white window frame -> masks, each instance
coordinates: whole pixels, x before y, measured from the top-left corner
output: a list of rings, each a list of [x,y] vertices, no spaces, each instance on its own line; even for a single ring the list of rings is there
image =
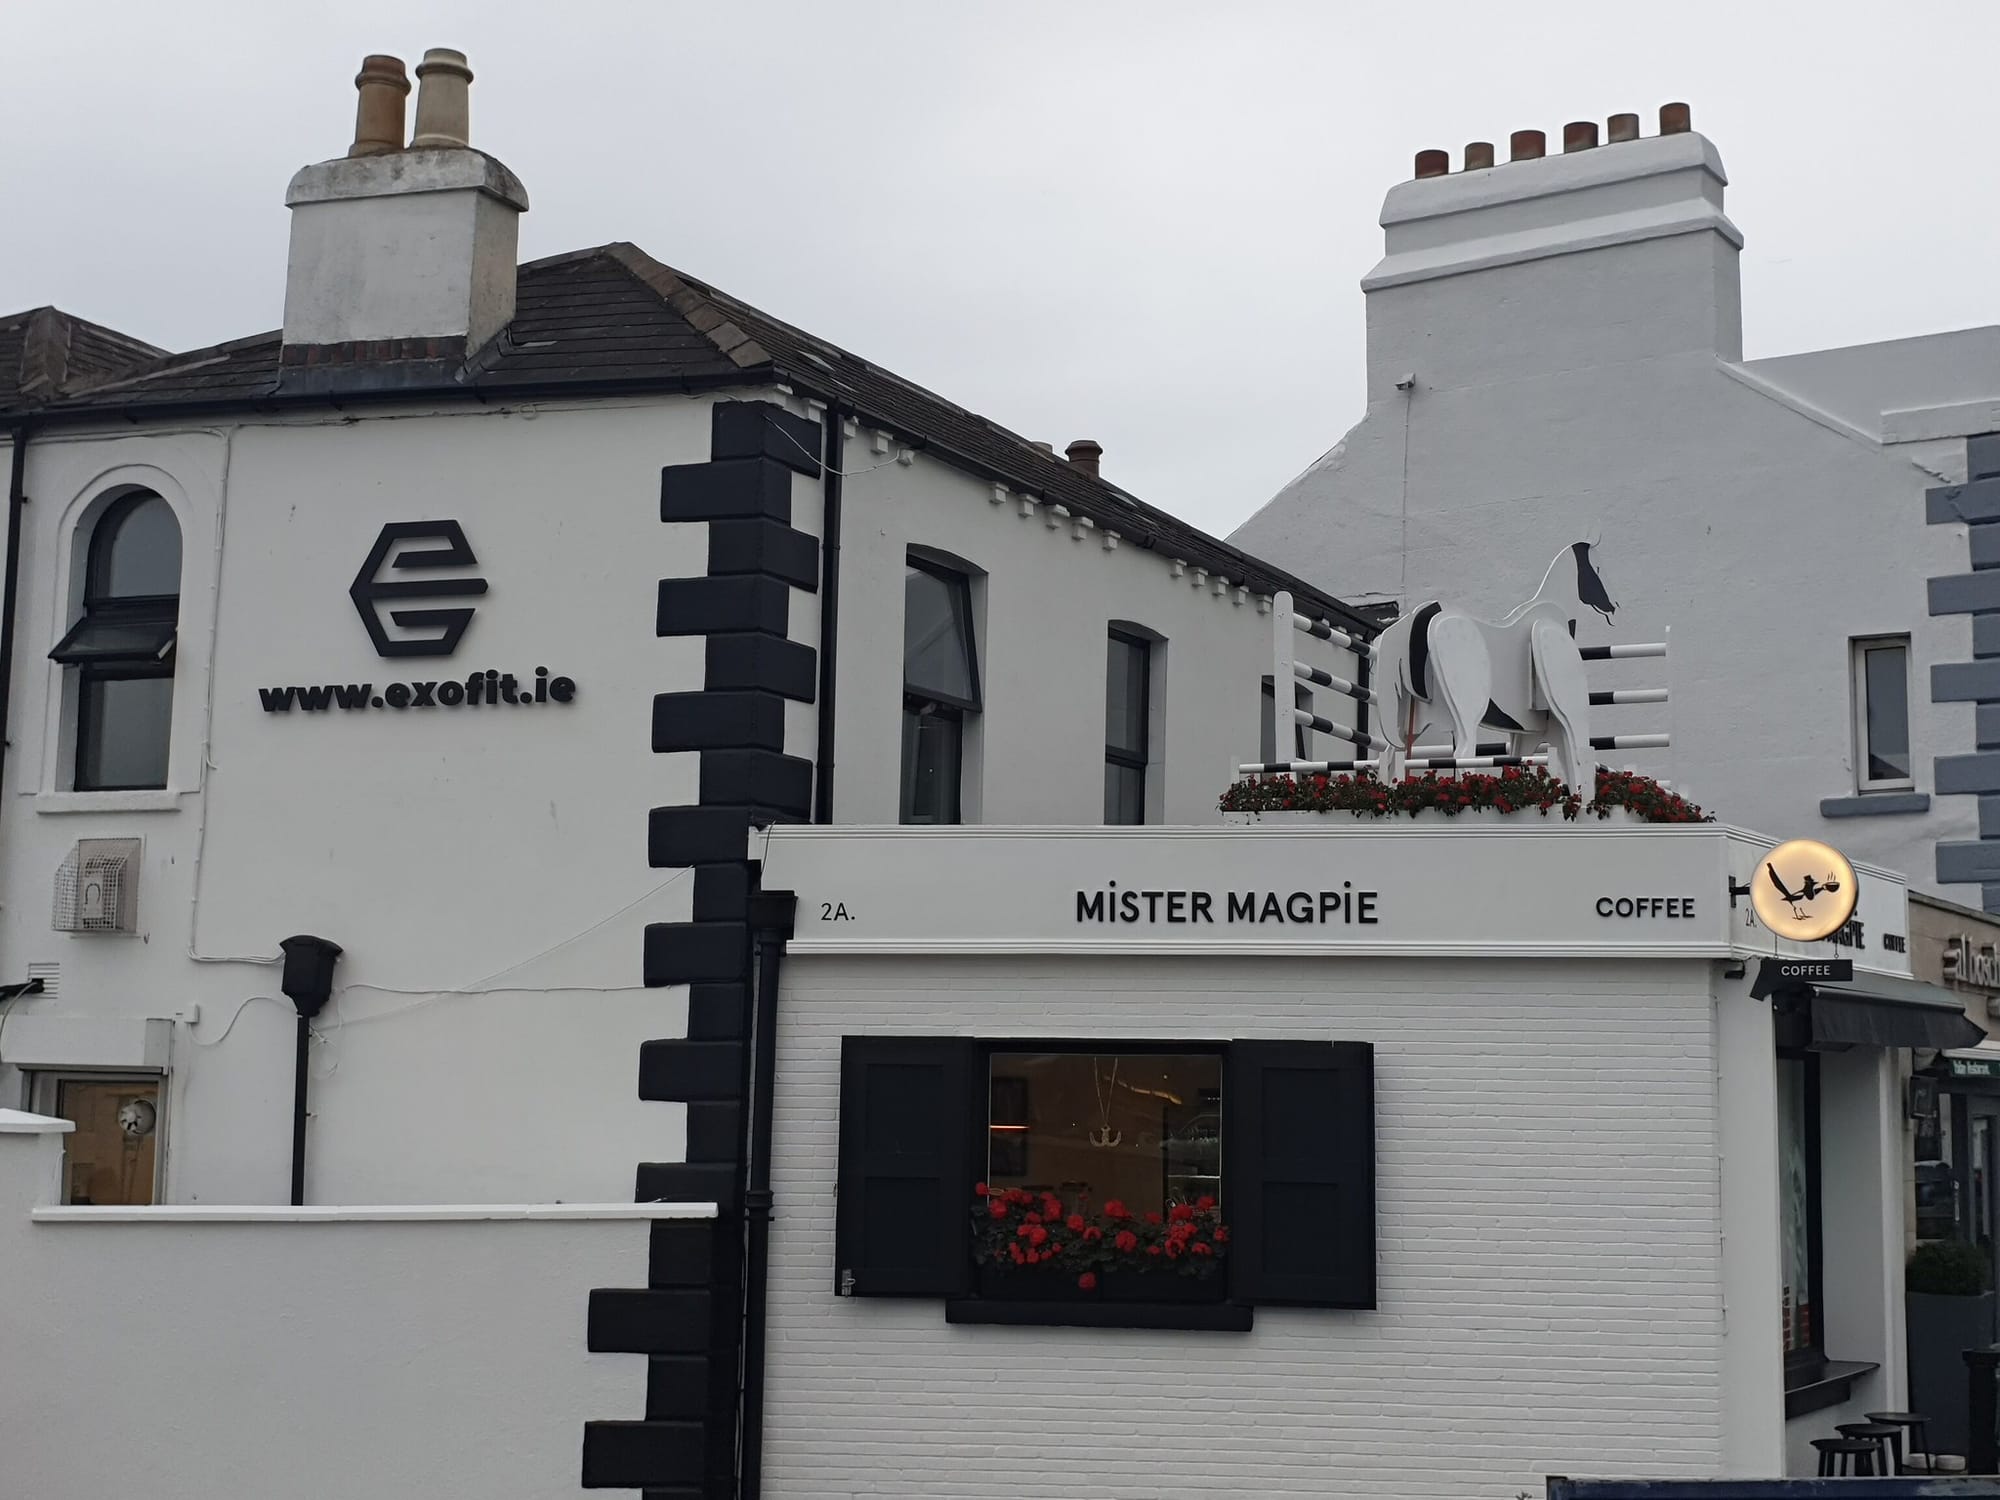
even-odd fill
[[[1916,761],[1910,694],[1912,657],[1910,636],[1905,634],[1856,637],[1850,639],[1851,724],[1853,764],[1857,790],[1862,793],[1911,791],[1915,789],[1914,772]],[[1866,666],[1867,652],[1885,648],[1896,648],[1902,651],[1905,663],[1905,692],[1903,709],[1912,775],[1892,778],[1870,778],[1869,773],[1868,721],[1869,713]]]
[[[28,1067],[22,1070],[25,1101],[29,1112],[57,1118],[62,1085],[67,1083],[138,1084],[154,1086],[156,1115],[153,1180],[150,1197],[152,1204],[163,1204],[167,1170],[170,1089],[168,1073],[163,1070],[75,1066],[50,1068]],[[69,1165],[66,1151],[61,1178],[60,1203],[71,1202]]]

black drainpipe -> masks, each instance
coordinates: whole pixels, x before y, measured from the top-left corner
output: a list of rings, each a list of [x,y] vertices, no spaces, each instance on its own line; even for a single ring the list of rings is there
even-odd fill
[[[9,741],[12,673],[17,609],[21,526],[25,503],[25,465],[30,426],[19,422],[12,428],[4,584],[0,586],[0,772],[4,772],[5,756]]]
[[[745,1276],[743,1379],[740,1430],[740,1500],[757,1500],[761,1493],[761,1448],[766,1342],[769,1241],[772,1206],[771,1173],[778,987],[783,950],[793,931],[796,899],[791,892],[760,892],[750,897],[749,912],[756,985],[753,1012],[750,1113],[744,1201],[748,1233]]]
[[[845,414],[838,405],[828,404],[825,421],[822,538],[822,564],[818,687],[818,717],[813,822],[823,824],[832,822],[838,622]]]

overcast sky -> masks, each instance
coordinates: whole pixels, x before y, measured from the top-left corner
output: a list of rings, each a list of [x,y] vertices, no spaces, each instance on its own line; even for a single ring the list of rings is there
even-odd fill
[[[8,7],[0,128],[0,312],[49,302],[177,350],[275,328],[281,315],[290,173],[344,151],[353,133],[353,75],[363,54],[458,46],[473,64],[473,142],[512,166],[530,191],[523,258],[623,240],[1035,439],[1102,441],[1106,477],[1213,530],[1224,533],[1338,439],[1361,412],[1362,275],[1379,255],[1379,202],[1419,148],[1506,139],[1510,130],[1637,110],[1651,135],[1660,103],[1686,99],[1731,172],[1728,211],[1742,229],[1746,353],[1752,357],[2000,321],[1988,63],[2000,52],[2000,4],[1847,0],[1603,6],[1087,3],[658,3],[367,0],[301,5],[72,2]]]

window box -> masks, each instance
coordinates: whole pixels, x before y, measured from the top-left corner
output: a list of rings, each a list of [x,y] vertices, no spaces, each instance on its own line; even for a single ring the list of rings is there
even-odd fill
[[[1044,1326],[1190,1331],[1247,1332],[1254,1326],[1254,1307],[1239,1302],[1115,1302],[1021,1301],[1012,1299],[954,1298],[945,1302],[946,1322],[959,1325]]]
[[[1226,1263],[1213,1274],[1198,1276],[1170,1273],[1098,1271],[1095,1289],[1082,1289],[1076,1276],[1060,1271],[983,1266],[976,1268],[974,1285],[980,1297],[1042,1302],[1081,1303],[1154,1303],[1158,1304],[1217,1303],[1226,1299],[1227,1281]]]

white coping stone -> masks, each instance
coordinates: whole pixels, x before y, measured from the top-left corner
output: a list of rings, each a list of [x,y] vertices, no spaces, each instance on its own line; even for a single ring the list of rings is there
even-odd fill
[[[68,1133],[75,1129],[73,1122],[59,1118],[49,1117],[11,1108],[0,1108],[0,1133],[26,1134]]]
[[[45,1206],[32,1209],[32,1220],[44,1223],[258,1223],[622,1220],[714,1219],[718,1206],[712,1202],[695,1203],[312,1205]]]

